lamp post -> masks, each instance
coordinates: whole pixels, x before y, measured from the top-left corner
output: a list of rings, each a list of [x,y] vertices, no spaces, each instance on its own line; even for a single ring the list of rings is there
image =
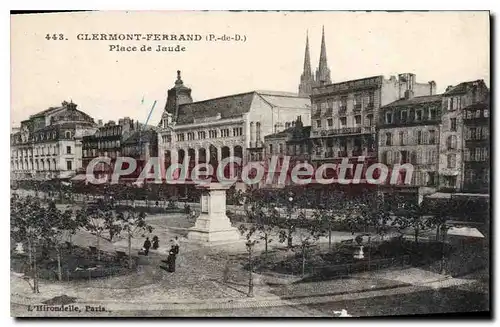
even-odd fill
[[[288,199],[289,203],[288,208],[288,219],[289,219],[288,223],[289,225],[289,229],[287,237],[287,244],[289,248],[292,248],[293,246],[293,240],[292,236],[293,228],[292,222],[293,202],[294,200],[292,192],[289,192],[289,196]]]
[[[447,227],[445,222],[445,224],[443,224],[441,228],[442,238],[441,253],[442,251],[441,262],[441,274],[444,275],[446,274],[445,261],[446,261],[445,254],[445,244]]]
[[[246,242],[247,252],[248,250],[249,270],[249,282],[248,286],[249,286],[247,297],[252,297],[254,296],[253,287],[253,269],[252,256],[253,248],[256,242],[255,240],[253,241],[249,240]]]

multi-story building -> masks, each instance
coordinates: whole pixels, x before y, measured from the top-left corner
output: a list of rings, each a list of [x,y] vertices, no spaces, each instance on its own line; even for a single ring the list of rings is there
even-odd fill
[[[119,120],[118,124],[114,121],[110,121],[103,125],[101,121],[99,121],[99,125],[96,131],[91,135],[84,137],[82,142],[83,154],[83,163],[82,168],[85,173],[89,163],[95,158],[100,157],[111,157],[111,164],[109,165],[103,162],[96,164],[93,170],[94,175],[96,178],[100,178],[111,173],[113,169],[116,158],[122,156],[122,143],[139,127],[128,117],[124,118]]]
[[[271,163],[271,160],[273,156],[277,158],[277,163],[275,167],[275,171],[281,171],[281,167],[285,156],[289,157],[288,170],[289,173],[297,163],[310,161],[311,144],[310,141],[310,126],[304,126],[300,116],[293,122],[289,125],[287,124],[285,129],[276,133],[268,135],[264,137],[264,158],[257,156],[252,156],[251,161],[260,161],[262,165],[267,169]],[[279,176],[275,175],[272,183],[265,184],[263,180],[258,186],[265,187],[282,187],[290,183],[289,177],[285,180],[285,184],[278,185],[277,181]]]
[[[139,129],[134,131],[129,137],[122,142],[122,156],[134,158],[137,166],[135,171],[126,177],[129,178],[133,183],[143,170],[147,162],[152,158],[158,158],[158,143],[157,132],[153,126],[146,125],[142,125]]]
[[[313,163],[318,164],[325,162],[339,162],[343,158],[349,158],[350,162],[358,163],[362,156],[366,165],[377,160],[377,141],[376,124],[379,118],[379,108],[397,100],[404,99],[406,93],[415,96],[435,95],[436,85],[434,81],[426,83],[416,83],[414,74],[405,73],[386,79],[382,76],[377,76],[321,86],[312,89],[311,138],[314,144],[314,149],[311,156]],[[345,177],[352,178],[353,172],[349,169]]]
[[[271,134],[279,130],[288,123],[294,122],[297,116],[301,116],[303,122],[309,125],[310,117],[310,100],[305,97],[300,97],[295,94],[269,91],[254,91],[195,102],[192,101],[191,90],[184,85],[179,72],[174,87],[169,90],[165,111],[159,125],[158,148],[159,156],[166,167],[173,163],[184,162],[184,158],[188,155],[190,160],[189,165],[193,166],[197,163],[210,163],[215,169],[221,161],[228,157],[237,157],[242,159],[243,165],[249,160],[251,155],[263,157],[263,146],[264,136]]]
[[[449,86],[443,96],[443,111],[440,138],[439,188],[444,191],[454,191],[471,187],[475,182],[482,181],[473,187],[476,191],[485,190],[484,182],[489,185],[489,113],[488,100],[489,92],[483,80],[478,80],[467,82],[463,82],[455,86]]]
[[[411,179],[408,175],[409,184],[405,183],[408,171],[401,169],[399,178],[395,184],[384,184],[384,191],[392,191],[405,192],[412,196],[419,196],[420,202],[424,195],[435,192],[438,183],[440,126],[442,109],[442,95],[436,95],[413,97],[410,90],[404,99],[398,100],[380,108],[378,131],[378,160],[389,167],[389,176],[392,176],[392,169],[395,164],[403,164],[410,163],[413,167]]]
[[[82,165],[82,138],[96,130],[96,125],[92,117],[77,109],[76,103],[64,101],[61,106],[51,108],[30,116],[27,120],[21,122],[20,130],[11,135],[11,165],[12,179],[37,179],[42,180],[71,178]]]

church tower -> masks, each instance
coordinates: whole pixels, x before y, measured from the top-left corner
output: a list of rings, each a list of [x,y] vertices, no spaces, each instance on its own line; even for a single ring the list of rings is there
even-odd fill
[[[191,94],[191,89],[185,86],[184,86],[183,82],[181,78],[181,71],[177,70],[177,79],[174,87],[168,90],[168,94],[166,103],[164,111],[170,113],[172,117],[171,119],[175,122],[177,119],[179,105],[187,103],[192,103],[193,101]]]
[[[316,72],[316,81],[317,85],[331,84],[330,69],[328,68],[326,50],[324,27],[323,25],[322,34],[321,49],[319,62],[319,66]]]
[[[311,95],[313,85],[315,83],[311,68],[310,55],[309,48],[308,33],[306,36],[306,45],[305,50],[304,63],[303,72],[300,78],[299,91],[299,96],[307,96]]]

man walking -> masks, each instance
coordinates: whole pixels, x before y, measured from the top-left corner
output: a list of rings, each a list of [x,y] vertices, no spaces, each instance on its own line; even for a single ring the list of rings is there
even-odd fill
[[[143,246],[144,250],[144,255],[147,256],[148,256],[149,250],[151,247],[151,243],[148,237],[147,237],[145,241]]]

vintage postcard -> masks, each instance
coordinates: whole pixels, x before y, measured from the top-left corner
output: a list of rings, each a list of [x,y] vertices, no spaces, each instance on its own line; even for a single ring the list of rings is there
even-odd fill
[[[10,251],[11,316],[18,317],[392,317],[429,314],[490,316],[490,15],[488,11],[434,12],[355,12],[91,11],[11,14]]]

